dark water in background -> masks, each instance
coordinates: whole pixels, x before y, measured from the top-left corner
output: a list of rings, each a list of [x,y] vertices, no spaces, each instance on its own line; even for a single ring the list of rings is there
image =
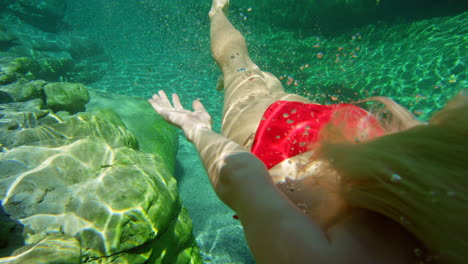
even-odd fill
[[[439,20],[442,25],[451,27],[439,29],[454,38],[447,42],[447,35],[441,35],[436,23],[433,36],[426,38],[427,46],[402,28],[398,31],[388,31],[390,26],[444,15],[450,18],[467,9],[463,1],[381,1],[383,5],[392,2],[394,6],[376,11],[361,7],[371,1],[363,1],[360,9],[337,9],[318,0],[319,8],[314,9],[311,1],[241,0],[231,3],[230,18],[246,37],[253,58],[261,66],[279,76],[289,75],[300,81],[303,86],[295,87],[286,85],[287,90],[309,95],[317,88],[324,97],[339,96],[322,90],[348,86],[355,88],[344,99],[355,99],[354,94],[361,96],[374,95],[357,89],[364,85],[382,88],[373,92],[394,97],[413,111],[424,111],[427,116],[439,108],[462,87],[466,88],[466,16],[455,21]],[[103,45],[107,53],[112,56],[113,62],[103,79],[88,85],[91,89],[102,90],[146,98],[159,89],[179,93],[184,104],[188,106],[193,99],[200,98],[213,117],[214,128],[219,131],[223,95],[215,90],[217,79],[220,73],[210,55],[209,40],[209,22],[207,14],[212,1],[152,0],[133,1],[127,0],[82,0],[68,2],[66,21],[71,25],[71,33],[90,37]],[[181,137],[177,172],[182,200],[193,218],[195,235],[207,263],[254,263],[243,240],[240,224],[231,218],[232,212],[216,199],[195,150],[185,139]],[[315,55],[322,51],[314,49],[313,45],[326,46],[329,50],[343,47],[366,50],[367,60],[361,52],[357,60],[353,61],[354,54],[349,53],[344,64],[339,64],[338,70],[326,64],[326,60],[316,60]],[[357,37],[355,26],[363,26],[367,23],[378,23],[368,32],[377,32],[359,46],[344,41],[340,34]],[[450,48],[451,42],[454,46],[450,56],[438,58],[437,52],[443,47]],[[309,64],[326,72],[302,71]],[[399,90],[385,90],[384,83],[390,83]],[[395,50],[399,50],[406,55],[394,60]],[[408,43],[404,46],[397,46],[399,41],[406,39]],[[351,75],[343,75],[339,71],[344,69]],[[319,17],[316,12],[331,12]],[[431,90],[440,84],[435,93]],[[421,98],[429,98],[423,103]]]

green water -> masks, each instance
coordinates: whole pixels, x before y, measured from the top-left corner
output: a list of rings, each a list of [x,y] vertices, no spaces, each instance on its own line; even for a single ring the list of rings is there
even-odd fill
[[[408,10],[398,1],[400,9],[392,15],[390,7],[384,12],[379,8],[380,16],[363,9],[342,10],[329,14],[330,21],[319,17],[315,12],[329,12],[326,8],[316,11],[310,1],[298,1],[294,4],[284,4],[280,1],[254,1],[232,1],[229,17],[245,36],[253,59],[263,69],[283,78],[283,84],[288,91],[307,96],[321,103],[328,103],[355,100],[378,95],[389,96],[415,113],[421,120],[426,121],[458,91],[467,87],[466,68],[468,37],[468,14],[462,4],[453,10],[437,12],[417,1]],[[219,71],[210,55],[208,10],[212,1],[116,1],[97,1],[83,0],[69,2],[66,20],[71,26],[71,34],[88,36],[102,44],[113,61],[102,79],[87,86],[92,89],[148,98],[159,89],[180,94],[183,104],[187,105],[199,97],[212,115],[215,130],[219,131],[223,94],[215,90]],[[206,263],[254,263],[244,239],[240,223],[232,218],[233,213],[216,198],[195,150],[181,135],[177,159],[176,174],[183,203],[188,209],[193,221],[195,235]],[[364,19],[357,19],[359,14],[369,15]]]

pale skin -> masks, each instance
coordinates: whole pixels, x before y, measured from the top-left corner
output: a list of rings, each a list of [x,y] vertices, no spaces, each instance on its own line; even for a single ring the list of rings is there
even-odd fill
[[[176,93],[172,95],[172,105],[164,91],[160,91],[149,100],[154,109],[166,120],[182,129],[188,139],[196,146],[214,189],[221,200],[235,211],[241,222],[250,248],[257,262],[268,264],[282,263],[286,264],[321,263],[417,263],[413,250],[420,247],[419,243],[398,224],[380,215],[359,209],[351,208],[338,193],[329,190],[337,190],[338,179],[335,173],[319,180],[321,184],[313,184],[313,168],[305,163],[310,153],[306,153],[289,159],[268,170],[262,162],[249,152],[254,135],[263,113],[270,104],[278,100],[310,102],[307,98],[285,92],[278,79],[271,74],[262,71],[250,60],[244,38],[231,24],[225,14],[229,0],[214,0],[209,14],[211,25],[211,47],[213,55],[223,74],[225,91],[222,130],[222,135],[211,130],[211,117],[199,100],[193,101],[193,111],[184,109]],[[288,192],[289,185],[300,186],[294,193]],[[292,180],[284,184],[285,177]]]

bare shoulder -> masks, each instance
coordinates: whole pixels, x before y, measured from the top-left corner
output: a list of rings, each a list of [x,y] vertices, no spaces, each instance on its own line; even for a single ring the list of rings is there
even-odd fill
[[[387,264],[399,263],[403,264],[408,263],[418,263],[417,253],[421,251],[422,247],[418,240],[397,223],[381,215],[364,210],[359,210],[355,209],[345,217],[327,230],[328,237],[333,243],[334,251],[339,252],[341,256],[345,256],[356,260],[356,263],[376,263]],[[344,263],[353,263],[349,261]]]

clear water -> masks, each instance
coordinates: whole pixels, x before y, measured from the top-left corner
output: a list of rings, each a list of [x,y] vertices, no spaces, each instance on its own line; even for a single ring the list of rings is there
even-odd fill
[[[466,69],[467,41],[467,15],[452,14],[445,18],[430,20],[403,21],[377,24],[339,30],[334,34],[324,34],[323,25],[315,24],[307,28],[289,25],[280,29],[269,26],[267,21],[260,21],[263,1],[239,1],[231,7],[230,17],[234,23],[245,35],[253,58],[262,68],[282,77],[286,89],[325,103],[354,100],[374,95],[390,96],[411,110],[423,120],[427,120],[434,111],[438,110],[459,90],[467,87]],[[116,0],[104,1],[81,0],[69,2],[66,19],[72,26],[72,34],[88,36],[98,41],[113,58],[113,64],[102,80],[89,84],[88,88],[147,98],[161,88],[168,93],[177,92],[186,106],[190,106],[193,99],[200,98],[213,117],[214,130],[219,131],[222,105],[222,94],[215,89],[219,71],[210,55],[209,38],[209,22],[207,14],[212,1],[151,0],[131,1]],[[219,201],[213,191],[197,154],[192,145],[181,135],[176,175],[178,179],[181,197],[193,220],[194,232],[206,263],[255,263],[247,247],[239,222],[232,218],[233,212]],[[265,15],[283,15],[287,23],[287,12],[293,12],[292,8],[278,8]]]
[[[212,116],[214,129],[220,131],[223,94],[216,90],[217,79],[220,73],[211,56],[209,45],[209,22],[207,14],[212,1],[186,4],[182,1],[130,1],[73,1],[69,6],[70,11],[67,18],[74,26],[74,34],[91,36],[104,45],[106,52],[112,55],[113,61],[111,68],[100,81],[86,85],[91,89],[100,90],[147,98],[162,88],[168,93],[178,92],[184,106],[190,106],[193,99],[200,98]],[[182,203],[188,210],[193,222],[194,234],[201,250],[205,263],[255,263],[247,246],[240,223],[231,217],[235,214],[216,197],[195,148],[180,133],[176,171]]]

